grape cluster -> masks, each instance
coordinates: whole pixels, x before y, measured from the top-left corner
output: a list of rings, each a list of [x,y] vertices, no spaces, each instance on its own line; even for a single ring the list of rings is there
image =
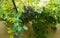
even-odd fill
[[[20,18],[21,18],[24,23],[27,22],[28,22],[35,19],[37,15],[38,17],[39,13],[34,10],[33,9],[31,6],[26,7],[28,6],[24,6],[24,11],[21,16]]]
[[[32,21],[32,26],[34,31],[36,35],[35,34],[36,38],[41,38],[39,37],[43,38],[47,38],[45,36],[46,33],[48,33],[48,31],[44,31],[48,29],[48,26],[49,24],[56,25],[56,23],[57,23],[55,18],[54,17],[49,14],[51,13],[46,13],[45,9],[46,10],[44,7],[42,13],[39,13],[36,11],[30,6],[24,6],[24,11],[21,16],[20,19],[22,19],[23,24],[24,23],[28,23],[26,22]],[[54,31],[56,28],[57,27],[52,27],[51,25],[51,27]]]

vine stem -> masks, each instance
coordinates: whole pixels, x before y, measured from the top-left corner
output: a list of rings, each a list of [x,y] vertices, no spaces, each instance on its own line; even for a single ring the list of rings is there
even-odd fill
[[[14,7],[16,11],[17,14],[18,12],[18,11],[14,0],[12,0]]]

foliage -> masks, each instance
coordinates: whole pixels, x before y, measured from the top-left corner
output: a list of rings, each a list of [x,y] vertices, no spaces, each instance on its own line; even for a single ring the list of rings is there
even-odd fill
[[[7,23],[12,24],[10,26],[12,26],[7,29],[9,30],[8,33],[17,33],[22,35],[24,30],[28,30],[28,27],[25,25],[23,24],[30,22],[28,21],[32,21],[32,26],[34,30],[35,34],[36,37],[34,38],[46,38],[46,35],[47,31],[46,31],[49,25],[52,27],[56,27],[54,26],[58,23],[60,23],[60,3],[56,3],[60,0],[56,1],[58,0],[54,0],[53,2],[50,0],[48,4],[45,2],[43,3],[44,5],[38,5],[40,4],[40,0],[13,0],[15,1],[11,0],[0,0],[0,20],[4,21],[6,23],[4,24],[9,24]],[[8,26],[10,25],[6,25]],[[14,4],[15,4],[15,5],[14,6]],[[45,5],[45,4],[46,4],[47,5]]]

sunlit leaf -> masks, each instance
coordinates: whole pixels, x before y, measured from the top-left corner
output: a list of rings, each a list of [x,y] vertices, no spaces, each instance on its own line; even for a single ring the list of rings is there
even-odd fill
[[[14,38],[13,35],[10,35],[9,38]]]
[[[28,30],[28,27],[24,25],[23,28],[24,30]]]

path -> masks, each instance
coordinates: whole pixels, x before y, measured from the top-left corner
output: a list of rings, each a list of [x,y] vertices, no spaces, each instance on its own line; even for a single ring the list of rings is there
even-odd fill
[[[51,32],[48,37],[49,38],[60,38],[60,24],[59,24],[56,26],[57,28],[56,32]]]
[[[4,26],[0,20],[0,38],[8,38],[8,35],[5,28],[4,29],[5,26],[5,24]]]

